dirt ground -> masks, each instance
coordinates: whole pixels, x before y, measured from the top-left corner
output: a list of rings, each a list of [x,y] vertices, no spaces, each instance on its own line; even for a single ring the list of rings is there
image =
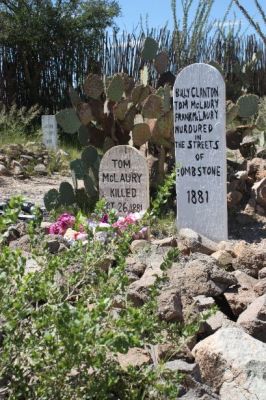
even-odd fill
[[[13,196],[18,195],[22,195],[25,199],[25,201],[30,201],[39,206],[43,206],[43,197],[47,191],[53,188],[58,189],[61,182],[66,181],[72,183],[71,177],[63,176],[55,174],[53,176],[37,177],[32,177],[29,179],[21,180],[15,179],[12,177],[0,177],[0,202],[4,201]],[[265,242],[266,238],[266,217],[258,217],[254,218],[238,213],[236,216],[229,215],[229,239],[238,239],[245,240],[252,243],[262,243],[266,246]]]
[[[39,206],[43,206],[43,198],[45,193],[49,190],[53,188],[58,189],[61,182],[64,181],[72,182],[71,177],[69,177],[58,175],[54,175],[50,177],[47,176],[43,177],[32,177],[29,179],[21,180],[15,179],[12,177],[0,177],[0,202],[4,201],[11,197],[16,195],[20,195],[24,197],[26,201],[30,201]]]

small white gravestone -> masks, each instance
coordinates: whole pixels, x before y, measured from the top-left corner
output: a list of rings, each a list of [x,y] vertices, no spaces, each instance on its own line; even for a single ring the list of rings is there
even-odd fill
[[[56,115],[43,115],[42,118],[42,126],[43,138],[43,142],[47,148],[54,150],[57,150],[57,139],[58,141],[57,134],[57,122],[55,116]]]
[[[101,161],[99,173],[99,185],[100,197],[106,198],[108,209],[115,208],[121,216],[130,212],[137,212],[146,211],[149,207],[149,174],[147,164],[145,159],[138,150],[133,147],[126,145],[119,145],[112,148],[106,152]]]
[[[197,63],[184,68],[177,76],[173,91],[173,98],[175,141],[176,165],[177,178],[176,182],[177,200],[177,221],[178,229],[185,228],[190,228],[212,240],[217,241],[226,240],[228,236],[227,218],[226,173],[226,144],[225,121],[225,83],[223,77],[217,69],[209,65],[201,63]]]

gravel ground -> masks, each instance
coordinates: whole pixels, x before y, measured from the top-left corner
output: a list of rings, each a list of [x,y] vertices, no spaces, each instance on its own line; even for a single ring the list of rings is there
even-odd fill
[[[54,175],[50,177],[32,177],[29,179],[21,180],[15,179],[12,177],[0,177],[0,201],[4,201],[9,198],[13,196],[18,195],[24,196],[25,200],[32,202],[37,205],[43,206],[43,198],[45,193],[49,190],[53,188],[58,189],[61,182],[66,181],[72,183],[71,177],[69,177],[58,175]]]

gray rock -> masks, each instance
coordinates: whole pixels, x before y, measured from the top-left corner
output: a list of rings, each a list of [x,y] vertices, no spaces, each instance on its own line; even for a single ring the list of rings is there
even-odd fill
[[[254,291],[258,296],[262,296],[262,295],[266,294],[266,278],[262,279],[260,279],[256,285],[254,287]]]
[[[50,238],[52,239],[48,239],[46,243],[47,250],[50,252],[48,253],[55,254],[59,252],[60,245],[60,241],[55,238]]]
[[[145,240],[139,239],[140,240],[135,240],[131,243],[130,248],[131,252],[133,253],[137,253],[137,252],[149,247],[149,242]]]
[[[214,390],[218,392],[222,400],[265,400],[266,386],[266,345],[250,336],[239,327],[229,327],[220,329],[215,333],[197,344],[194,348],[192,352],[200,368],[201,376],[203,381],[211,386]]]
[[[179,288],[181,293],[184,293],[193,297],[201,295],[204,295],[208,297],[214,297],[221,294],[230,286],[236,284],[236,278],[231,274],[218,267],[215,261],[212,257],[202,254],[196,253],[191,255],[188,259],[177,264],[173,264],[172,268],[167,273],[171,286]]]
[[[0,176],[10,176],[12,175],[10,171],[4,166],[6,165],[0,164]]]
[[[217,251],[211,255],[217,262],[219,266],[223,267],[227,267],[231,265],[232,265],[233,260],[232,255],[228,252],[224,250],[219,250]]]
[[[198,296],[193,297],[193,299],[198,307],[199,311],[201,312],[205,311],[209,309],[216,304],[213,298],[211,297],[207,297],[204,295],[200,295]]]
[[[176,247],[177,245],[177,239],[175,237],[171,236],[172,237],[168,237],[161,239],[154,239],[152,242],[153,246],[154,245],[165,247],[165,246],[172,247]]]
[[[158,314],[161,319],[167,321],[171,321],[182,322],[183,320],[182,308],[182,304],[180,295],[176,290],[175,288],[169,288],[165,290],[158,296]]]
[[[184,229],[180,229],[179,234],[180,239],[183,240],[185,245],[191,249],[191,252],[199,252],[207,255],[211,255],[213,253],[218,250],[218,244],[207,238],[202,235],[200,235],[196,232],[191,229],[187,228],[182,228]]]
[[[213,334],[215,332],[223,326],[229,324],[231,321],[226,317],[227,316],[220,311],[217,311],[217,312],[206,320],[204,324],[204,332],[205,332],[209,335]]]
[[[256,279],[246,274],[245,272],[237,270],[232,273],[235,277],[237,281],[237,285],[233,287],[226,290],[224,294],[225,297],[230,306],[231,309],[236,318],[256,299],[257,295],[254,290],[255,284],[256,286],[257,281]]]
[[[179,359],[177,360],[170,361],[165,363],[165,367],[170,370],[182,373],[191,375],[195,380],[200,382],[201,381],[200,374],[199,366],[195,363],[189,363],[185,361]]]
[[[14,249],[19,249],[28,252],[30,252],[31,248],[31,239],[29,235],[27,234],[28,235],[24,235],[18,239],[10,242],[8,246]]]
[[[45,165],[40,163],[41,164],[37,164],[34,168],[34,172],[39,175],[44,175],[44,176],[48,174],[47,169]]]
[[[259,297],[251,303],[247,309],[238,317],[237,323],[243,327],[250,335],[257,339],[262,341],[262,342],[266,343],[266,294]]]
[[[266,278],[266,267],[265,267],[261,269],[258,274],[259,279],[263,279]]]

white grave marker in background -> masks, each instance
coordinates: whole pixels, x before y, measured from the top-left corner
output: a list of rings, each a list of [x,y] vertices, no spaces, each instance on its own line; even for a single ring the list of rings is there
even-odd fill
[[[177,199],[177,222],[178,228],[190,228],[215,241],[226,240],[228,236],[227,219],[226,176],[226,144],[225,121],[225,83],[223,77],[217,69],[207,64],[197,63],[184,68],[177,76],[173,91],[173,101],[176,163],[177,179],[176,183]]]
[[[57,134],[57,122],[55,116],[56,115],[43,115],[42,118],[42,126],[43,138],[43,142],[47,148],[54,150],[57,150],[57,139],[58,141]]]
[[[147,164],[145,159],[137,149],[127,145],[119,145],[112,148],[106,152],[102,159],[99,172],[99,186],[100,196],[106,199],[108,208],[114,208],[122,215],[126,214],[129,212],[137,212],[146,211],[149,207],[149,176]]]

